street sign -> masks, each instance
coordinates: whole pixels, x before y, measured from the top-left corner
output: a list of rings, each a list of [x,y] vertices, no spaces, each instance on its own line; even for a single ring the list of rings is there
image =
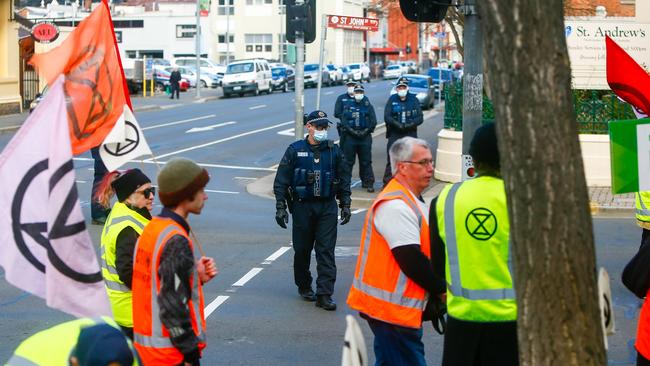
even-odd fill
[[[616,194],[643,191],[650,191],[650,118],[634,120],[625,120],[611,121],[609,124],[612,192]]]
[[[34,25],[31,30],[31,35],[37,42],[46,44],[54,41],[58,38],[59,34],[59,29],[54,23],[45,21],[43,22],[39,22]]]
[[[356,17],[333,15],[328,15],[328,27],[333,28],[346,29],[364,31],[370,31],[374,32],[378,31],[379,23],[379,19],[369,18]]]
[[[475,176],[475,169],[472,157],[469,155],[462,155],[462,161],[461,180],[463,181],[474,178]]]

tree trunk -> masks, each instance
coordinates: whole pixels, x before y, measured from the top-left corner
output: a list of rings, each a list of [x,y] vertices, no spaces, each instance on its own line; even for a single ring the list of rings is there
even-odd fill
[[[518,310],[518,333],[521,365],[606,365],[606,359],[598,303],[594,243],[587,191],[570,86],[570,68],[564,32],[562,2],[537,0],[485,0],[479,2],[483,39],[494,102],[503,176],[505,181],[510,219]]]

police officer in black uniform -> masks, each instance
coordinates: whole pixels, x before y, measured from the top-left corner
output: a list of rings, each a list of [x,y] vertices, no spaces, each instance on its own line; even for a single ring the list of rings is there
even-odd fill
[[[342,121],[342,115],[345,106],[354,102],[354,88],[357,84],[355,81],[351,80],[346,83],[346,92],[338,96],[335,105],[334,113],[334,117]],[[337,126],[338,129],[338,123]]]
[[[374,192],[374,183],[375,179],[372,167],[372,157],[371,153],[372,143],[372,138],[371,134],[375,129],[377,123],[374,108],[367,97],[364,94],[364,88],[358,83],[354,88],[354,102],[344,104],[340,125],[341,137],[340,143],[351,173],[357,154],[359,161],[359,173],[362,183],[362,187],[367,189],[368,192]]]
[[[423,123],[423,116],[419,101],[414,94],[408,92],[408,80],[402,77],[398,82],[396,89],[397,93],[390,96],[386,104],[384,112],[384,119],[386,126],[386,136],[388,140],[387,147],[387,163],[383,179],[384,187],[391,180],[392,176],[390,161],[388,157],[388,152],[395,141],[406,136],[417,138],[417,127]]]
[[[316,305],[326,310],[336,310],[336,305],[332,298],[336,276],[336,269],[334,253],[337,234],[337,198],[340,206],[341,225],[348,223],[351,217],[350,206],[350,171],[340,148],[327,138],[327,131],[330,123],[325,112],[317,110],[309,114],[305,121],[308,132],[307,138],[292,143],[287,149],[279,165],[274,183],[274,192],[276,199],[276,220],[279,226],[286,228],[288,217],[287,208],[292,213],[293,221],[292,236],[294,253],[294,279],[301,297],[307,301],[316,301]],[[310,263],[312,249],[315,250],[317,265],[316,295],[313,291]]]

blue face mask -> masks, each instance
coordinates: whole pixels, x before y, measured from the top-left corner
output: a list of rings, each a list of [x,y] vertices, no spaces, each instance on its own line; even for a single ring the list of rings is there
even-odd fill
[[[313,136],[315,141],[320,142],[326,141],[328,136],[327,135],[327,130],[324,130],[320,131],[316,130],[315,132],[314,130],[314,136]]]

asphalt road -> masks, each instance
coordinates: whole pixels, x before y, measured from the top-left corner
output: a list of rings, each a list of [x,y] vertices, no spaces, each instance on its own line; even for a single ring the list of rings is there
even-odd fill
[[[274,172],[274,167],[293,138],[293,93],[276,93],[269,95],[219,100],[136,114],[159,164],[179,155],[204,164],[212,176],[207,188],[209,197],[202,215],[189,218],[206,254],[216,259],[220,274],[204,287],[209,343],[203,357],[204,365],[340,365],[342,341],[345,328],[345,315],[354,313],[345,304],[355,265],[364,212],[358,209],[348,225],[339,227],[337,250],[338,277],[334,297],[340,308],[335,312],[326,312],[300,300],[293,282],[290,231],[281,229],[275,223],[273,201],[246,193],[247,185]],[[633,220],[625,217],[597,217],[594,221],[599,264],[607,268],[612,279],[618,332],[610,338],[610,365],[631,365],[631,345],[640,303],[620,285],[620,270],[638,247],[640,232]],[[44,301],[12,287],[5,281],[0,281],[0,360],[6,360],[21,340],[35,332],[71,318],[66,314],[46,307]],[[92,162],[88,153],[74,160],[83,210],[89,218],[88,202],[92,178]],[[373,82],[366,85],[366,91],[381,122],[389,88],[388,82]],[[424,340],[429,365],[439,365],[443,340],[426,323]],[[378,187],[385,163],[385,135],[377,134],[373,146],[373,165]],[[442,126],[442,114],[429,112],[419,134],[435,146],[435,136]],[[321,105],[327,113],[332,114],[336,97],[344,91],[344,87],[323,88]],[[157,162],[146,161],[129,165],[141,168],[152,178],[156,176]],[[316,89],[307,89],[305,99],[305,110],[314,109]],[[370,329],[361,321],[368,346],[369,356],[373,360]],[[92,237],[98,244],[101,227],[89,225]],[[13,134],[0,135],[0,148],[4,147]],[[356,165],[353,182],[358,185],[358,173]],[[352,194],[359,194],[361,187],[355,187]],[[336,129],[331,130],[336,139]]]

